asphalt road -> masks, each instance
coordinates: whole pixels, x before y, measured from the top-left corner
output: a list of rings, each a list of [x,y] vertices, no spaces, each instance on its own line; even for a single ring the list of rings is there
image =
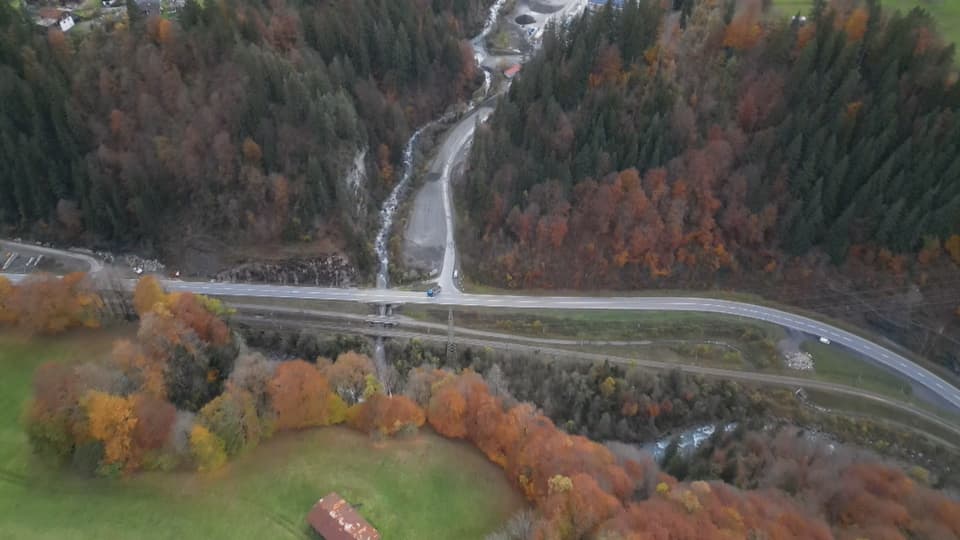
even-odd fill
[[[924,387],[946,402],[960,409],[960,390],[936,375],[905,357],[880,345],[841,329],[810,318],[767,307],[732,301],[691,297],[590,297],[485,295],[461,293],[428,298],[424,293],[383,289],[341,289],[266,285],[165,281],[164,285],[168,290],[187,291],[225,297],[259,297],[361,302],[379,304],[427,304],[447,306],[573,310],[679,311],[715,313],[738,316],[768,322],[825,338],[866,356]]]
[[[436,160],[440,167],[445,225],[445,235],[444,254],[438,282],[444,290],[459,293],[453,275],[456,264],[455,228],[451,190],[451,174],[454,164],[459,160],[466,159],[469,147],[472,142],[477,123],[483,123],[494,110],[490,107],[480,107],[477,111],[469,115],[448,134]]]
[[[60,258],[67,258],[76,260],[88,266],[90,273],[95,273],[100,271],[103,267],[102,262],[94,257],[85,253],[73,251],[68,251],[44,247],[32,244],[16,242],[4,240],[0,240],[0,247],[13,251],[30,254],[40,254]]]
[[[426,304],[456,307],[517,308],[567,310],[681,311],[726,314],[767,322],[825,338],[870,358],[925,388],[948,404],[960,410],[960,390],[938,376],[901,355],[880,345],[841,329],[810,318],[763,306],[732,301],[691,297],[596,297],[488,295],[462,293],[442,294],[435,298],[428,298],[424,293],[386,289],[329,288],[211,282],[192,282],[176,280],[163,280],[164,287],[171,291],[185,291],[223,297],[257,297],[359,302],[373,304]],[[25,276],[7,275],[13,281],[18,281]],[[127,280],[127,286],[132,288],[133,280]],[[55,252],[62,256],[65,252]]]
[[[469,156],[469,150],[477,124],[485,121],[494,110],[491,105],[480,105],[447,131],[443,136],[435,157],[430,163],[428,179],[416,194],[404,237],[407,262],[414,261],[413,265],[437,271],[437,281],[447,292],[455,289],[453,274],[456,263],[456,249],[454,235],[454,211],[451,190],[453,170]]]

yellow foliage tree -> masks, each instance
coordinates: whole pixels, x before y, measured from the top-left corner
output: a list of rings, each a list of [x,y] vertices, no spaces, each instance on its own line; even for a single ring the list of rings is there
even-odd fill
[[[957,264],[960,265],[960,235],[954,234],[948,238],[944,244],[944,248],[948,251],[952,260]]]
[[[327,406],[329,422],[332,425],[339,424],[345,422],[347,418],[348,408],[347,404],[339,396],[332,392],[327,398]]]
[[[190,434],[190,444],[191,452],[197,464],[198,470],[202,472],[214,471],[221,467],[226,463],[227,459],[224,442],[218,437],[201,425],[194,425]]]
[[[134,457],[132,435],[137,423],[137,419],[134,413],[134,399],[127,397],[116,396],[98,391],[90,391],[84,398],[83,406],[87,414],[89,435],[104,444],[104,463],[109,464],[118,463],[127,466],[132,466],[131,461]]]
[[[16,322],[17,318],[13,309],[13,305],[14,286],[7,278],[0,276],[0,324],[12,324]]]
[[[139,280],[134,291],[134,306],[137,313],[141,317],[145,314],[151,312],[157,304],[164,304],[167,300],[167,296],[156,277],[152,276],[145,276]]]
[[[611,377],[607,377],[600,385],[600,391],[603,396],[608,398],[613,395],[616,390],[616,381]]]
[[[548,490],[550,494],[565,493],[573,489],[573,485],[572,481],[569,477],[561,475],[555,475],[548,480]]]

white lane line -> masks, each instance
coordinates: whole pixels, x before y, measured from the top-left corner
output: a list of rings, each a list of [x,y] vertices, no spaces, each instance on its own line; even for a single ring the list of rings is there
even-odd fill
[[[818,322],[767,309],[718,301],[704,302],[686,299],[680,301],[652,298],[599,298],[559,297],[555,298],[505,297],[496,298],[468,295],[464,295],[441,304],[498,307],[522,306],[527,307],[558,307],[588,309],[617,309],[650,310],[689,309],[731,314],[750,314],[761,320],[806,331],[816,331],[863,352],[878,358],[890,360],[906,374],[913,365],[888,352],[873,343],[855,336],[842,335],[839,330],[825,327]],[[266,297],[293,298],[301,297],[336,300],[403,303],[408,302],[424,304],[428,302],[417,295],[392,291],[371,291],[363,289],[329,289],[293,286],[278,286],[220,283],[212,284],[179,282],[166,284],[170,289],[177,290],[218,293],[225,295],[249,294]],[[930,382],[931,377],[922,372],[913,372],[911,376],[927,385],[945,391],[949,389],[942,382]]]

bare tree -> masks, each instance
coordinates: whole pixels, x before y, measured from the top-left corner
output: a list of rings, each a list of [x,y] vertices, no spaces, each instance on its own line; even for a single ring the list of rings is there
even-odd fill
[[[515,513],[500,530],[487,536],[485,540],[527,540],[533,538],[534,528],[536,520],[534,512],[528,508]]]

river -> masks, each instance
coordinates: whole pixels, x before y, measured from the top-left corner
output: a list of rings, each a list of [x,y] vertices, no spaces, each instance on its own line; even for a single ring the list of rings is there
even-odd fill
[[[390,257],[389,242],[396,212],[409,187],[415,170],[415,159],[419,142],[424,131],[440,123],[447,122],[453,118],[452,114],[448,113],[426,124],[415,131],[404,148],[401,178],[385,201],[380,211],[381,225],[376,237],[374,247],[378,260],[378,269],[376,279],[377,288],[385,289],[390,287]],[[471,40],[475,61],[484,74],[483,87],[470,103],[468,109],[462,116],[461,124],[469,124],[467,132],[458,136],[456,152],[462,156],[468,151],[477,120],[484,121],[492,110],[485,102],[490,96],[492,90],[492,74],[487,64],[493,58],[486,49],[486,39],[496,27],[506,0],[496,0],[490,8],[481,32]],[[442,168],[443,199],[446,233],[441,276],[439,281],[448,294],[456,292],[453,274],[455,251],[453,236],[453,215],[450,191],[450,174],[453,158],[448,156]],[[545,5],[551,5],[548,12],[538,17],[533,26],[535,35],[540,34],[549,21],[556,18],[567,19],[579,15],[586,6],[586,0],[544,0]],[[385,358],[383,338],[377,338],[374,353],[374,361],[382,381],[397,379],[391,375]],[[385,306],[380,306],[380,315],[385,315]],[[454,133],[462,126],[458,125],[450,131]],[[536,45],[540,42],[536,40],[532,43]]]

